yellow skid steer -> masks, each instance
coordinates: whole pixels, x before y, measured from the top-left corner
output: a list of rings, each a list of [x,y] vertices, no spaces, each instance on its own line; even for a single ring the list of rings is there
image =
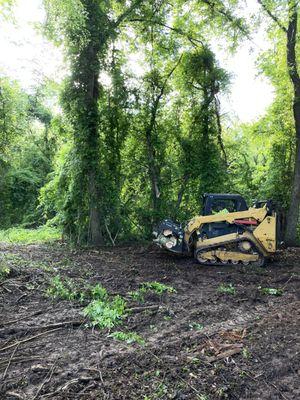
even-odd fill
[[[203,195],[203,210],[202,215],[194,217],[184,226],[167,219],[160,222],[154,229],[154,242],[163,248],[176,253],[193,255],[200,264],[235,264],[263,266],[266,258],[276,252],[277,246],[277,216],[271,201],[264,201],[256,202],[253,207],[248,208],[246,202],[242,196],[234,194],[210,194]]]

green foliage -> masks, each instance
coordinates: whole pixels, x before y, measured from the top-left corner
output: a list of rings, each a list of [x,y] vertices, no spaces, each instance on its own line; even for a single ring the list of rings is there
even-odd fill
[[[251,354],[248,348],[246,347],[244,347],[242,351],[242,354],[243,358],[248,359],[251,357]]]
[[[0,281],[5,279],[9,276],[10,272],[10,270],[9,266],[4,263],[0,262]]]
[[[176,291],[173,287],[163,284],[159,282],[154,281],[152,282],[146,282],[142,283],[142,288],[145,288],[147,292],[148,291],[151,291],[158,294],[161,294],[165,292],[170,293],[176,293]]]
[[[47,296],[52,297],[56,299],[70,300],[74,300],[78,297],[78,293],[73,281],[70,279],[66,278],[62,279],[59,275],[57,275],[51,279],[49,286],[46,292]]]
[[[128,295],[134,300],[142,303],[145,299],[144,296],[148,293],[150,292],[155,293],[160,295],[164,293],[176,293],[176,290],[172,287],[155,281],[153,282],[146,282],[142,283],[140,288],[134,291],[129,292]]]
[[[145,299],[144,296],[147,292],[146,288],[144,287],[142,287],[138,289],[137,290],[128,292],[128,294],[131,298],[133,300],[138,302],[143,303]]]
[[[239,192],[250,202],[257,199],[273,198],[286,210],[289,205],[296,143],[292,108],[293,90],[287,73],[285,37],[272,21],[268,33],[272,46],[259,57],[258,68],[274,85],[274,102],[259,120],[246,124],[231,123],[223,116],[219,100],[228,90],[230,78],[209,45],[221,37],[226,50],[234,49],[250,28],[242,17],[238,0],[186,2],[179,0],[168,2],[68,0],[43,0],[47,16],[43,31],[54,43],[64,48],[71,70],[61,88],[52,83],[43,84],[28,96],[16,82],[4,77],[0,78],[0,225],[3,229],[13,226],[35,227],[49,222],[63,232],[64,237],[77,244],[99,244],[150,238],[153,224],[164,216],[185,222],[201,210],[201,195],[205,192]],[[287,2],[269,0],[265,2],[285,25],[288,16]],[[130,296],[137,301],[143,301],[148,290],[161,294],[164,290],[143,285]],[[36,241],[35,237],[23,238],[20,232],[11,231],[7,240]],[[143,67],[139,74],[131,70],[131,57],[139,59]],[[9,0],[0,0],[0,17],[15,3]],[[56,113],[59,92],[62,112]],[[224,125],[231,125],[225,133]],[[8,231],[0,234],[1,239]]]
[[[7,154],[8,147],[15,137],[20,136],[28,126],[28,115],[27,117],[28,106],[27,97],[16,82],[12,81],[5,77],[1,76],[0,79],[0,133],[1,131],[0,140],[0,155],[2,160],[3,153]]]
[[[262,294],[267,295],[282,296],[283,294],[283,289],[271,288],[263,288],[259,287],[259,291],[260,290]]]
[[[227,284],[221,284],[218,288],[218,292],[223,294],[227,294],[234,295],[236,294],[236,290],[234,286],[233,286],[231,282],[230,284],[226,285]]]
[[[1,188],[0,197],[0,226],[4,228],[14,225],[25,224],[29,226],[36,226],[44,222],[37,209],[39,192],[40,188],[45,184],[48,174],[51,170],[52,158],[56,148],[56,139],[52,129],[52,115],[49,109],[43,104],[44,98],[37,94],[29,96],[20,89],[17,84],[5,78],[1,78],[0,83],[0,181]]]
[[[103,301],[107,300],[108,296],[107,290],[102,286],[100,284],[96,284],[95,286],[90,288],[91,296],[92,299],[95,300],[103,300]]]
[[[42,243],[50,243],[59,240],[61,237],[61,233],[59,229],[47,226],[42,226],[36,229],[13,228],[11,228],[4,230],[0,230],[0,242],[7,243],[13,243],[30,244],[37,243],[35,244]]]
[[[2,17],[4,19],[8,19],[12,14],[12,6],[15,4],[15,0],[0,0],[0,17]]]
[[[96,326],[100,329],[110,329],[122,323],[122,319],[126,316],[126,302],[119,296],[115,296],[113,300],[94,300],[87,305],[83,310],[83,314],[90,319],[92,326]]]
[[[133,332],[127,332],[117,331],[110,334],[109,337],[111,337],[115,339],[120,341],[124,341],[128,344],[137,343],[141,345],[143,345],[145,344],[145,340],[139,335]]]
[[[204,327],[203,325],[199,323],[194,322],[190,324],[189,325],[189,326],[191,330],[201,331],[205,328]]]

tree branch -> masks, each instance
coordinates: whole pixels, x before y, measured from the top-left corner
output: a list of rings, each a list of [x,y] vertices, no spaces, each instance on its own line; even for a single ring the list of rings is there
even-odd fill
[[[295,86],[300,86],[300,79],[297,67],[296,45],[297,35],[297,28],[298,18],[297,5],[295,0],[288,0],[289,8],[290,8],[289,13],[289,19],[288,28],[286,32],[287,34],[287,63],[289,75],[291,80]]]
[[[278,26],[278,27],[286,33],[287,33],[287,29],[281,22],[278,17],[274,14],[273,13],[262,0],[257,0],[260,5],[261,5],[264,10],[270,17]]]
[[[235,18],[230,12],[223,4],[219,4],[219,8],[217,2],[214,0],[201,0],[203,3],[210,7],[210,9],[224,16],[227,20],[233,24],[239,23],[236,25],[240,31],[248,37],[249,33],[247,29],[242,25],[238,18]]]
[[[125,12],[121,14],[113,24],[115,28],[118,27],[131,13],[145,0],[136,0],[136,1],[132,3],[130,7],[128,7],[128,8]]]
[[[175,28],[156,20],[149,19],[149,20],[141,18],[134,18],[129,20],[131,21],[129,22],[146,22],[150,24],[155,24],[164,27],[181,35],[185,37],[194,45],[196,45],[192,42],[195,42],[200,43],[203,47],[204,45],[205,44],[201,40],[190,35],[179,28]]]

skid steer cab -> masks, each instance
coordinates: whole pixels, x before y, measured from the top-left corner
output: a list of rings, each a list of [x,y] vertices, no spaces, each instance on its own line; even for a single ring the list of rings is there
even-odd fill
[[[249,208],[242,196],[235,194],[204,194],[202,215],[195,216],[185,226],[168,219],[161,221],[153,230],[154,242],[161,247],[169,251],[180,254],[193,255],[200,264],[214,264],[219,265],[234,264],[263,266],[266,259],[276,252],[277,246],[276,232],[277,228],[277,216],[271,201],[259,201]]]

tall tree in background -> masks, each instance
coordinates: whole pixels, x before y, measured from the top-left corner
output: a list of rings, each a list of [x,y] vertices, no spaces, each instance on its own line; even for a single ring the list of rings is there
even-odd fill
[[[103,194],[102,187],[105,177],[100,169],[99,154],[101,150],[99,138],[99,112],[98,103],[100,95],[99,77],[101,66],[101,61],[104,57],[109,39],[115,36],[118,25],[143,1],[137,0],[127,5],[127,2],[119,2],[118,6],[124,6],[125,10],[113,20],[110,19],[113,11],[111,2],[105,0],[101,1],[87,0],[45,0],[45,4],[48,15],[48,32],[55,41],[63,36],[70,64],[71,75],[66,84],[63,99],[64,105],[73,127],[74,137],[74,147],[73,180],[69,188],[70,194],[66,203],[66,233],[78,243],[85,241],[93,245],[103,244],[103,231],[102,198]]]
[[[286,37],[286,53],[287,71],[291,82],[293,86],[293,91],[294,95],[293,100],[293,112],[295,128],[296,144],[294,170],[290,204],[287,216],[286,230],[285,235],[285,240],[288,245],[295,245],[297,240],[297,228],[299,219],[300,207],[300,78],[298,68],[298,62],[296,50],[298,31],[298,18],[299,4],[298,0],[289,0],[281,1],[279,5],[277,1],[258,0],[267,14],[269,15]],[[282,6],[285,11],[287,22],[282,21],[281,14],[278,16],[276,9],[282,10]]]

